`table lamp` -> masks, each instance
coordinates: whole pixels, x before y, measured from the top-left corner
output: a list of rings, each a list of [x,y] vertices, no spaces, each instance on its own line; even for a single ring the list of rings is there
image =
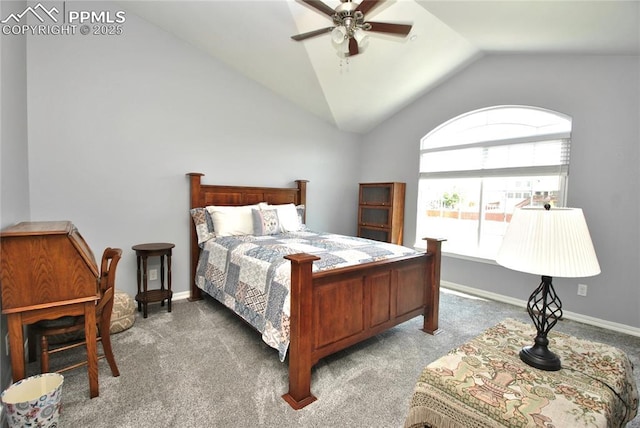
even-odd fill
[[[555,371],[561,368],[560,358],[549,350],[547,334],[562,316],[562,304],[552,285],[552,277],[588,277],[600,274],[600,268],[582,210],[578,208],[552,208],[547,204],[543,207],[516,209],[506,232],[500,249],[496,258],[497,263],[512,270],[541,275],[542,281],[528,299],[527,310],[537,330],[534,345],[523,347],[519,354],[522,361],[529,365],[542,370]]]

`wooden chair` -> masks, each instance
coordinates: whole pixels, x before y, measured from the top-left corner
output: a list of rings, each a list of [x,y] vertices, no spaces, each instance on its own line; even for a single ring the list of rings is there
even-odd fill
[[[35,350],[37,338],[40,337],[41,373],[49,372],[49,357],[54,354],[86,345],[84,338],[84,316],[69,316],[53,320],[42,321],[29,327],[29,353],[31,361],[35,360]],[[99,290],[100,298],[96,305],[96,319],[98,331],[97,342],[101,342],[104,353],[98,358],[106,358],[114,377],[120,376],[113,353],[110,338],[110,324],[115,286],[116,268],[122,254],[122,250],[117,248],[106,248],[102,257],[99,284]],[[52,346],[49,343],[49,338],[62,335],[68,337],[79,337],[79,339]],[[86,360],[68,366],[55,371],[60,373],[89,364]]]

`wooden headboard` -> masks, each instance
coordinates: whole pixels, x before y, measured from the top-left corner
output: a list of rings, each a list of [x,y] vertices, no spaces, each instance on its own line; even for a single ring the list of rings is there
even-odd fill
[[[262,202],[266,202],[270,204],[283,204],[292,203],[296,205],[306,205],[306,188],[307,180],[296,180],[297,188],[286,188],[216,185],[206,185],[201,183],[202,173],[191,172],[186,174],[190,179],[190,208],[206,207],[211,205],[226,206],[238,206],[256,204]],[[196,300],[201,299],[201,291],[195,284],[196,269],[200,250],[198,245],[195,227],[190,220],[192,226],[190,236],[191,269],[189,282],[190,286],[190,300]],[[303,213],[303,221],[305,220]]]

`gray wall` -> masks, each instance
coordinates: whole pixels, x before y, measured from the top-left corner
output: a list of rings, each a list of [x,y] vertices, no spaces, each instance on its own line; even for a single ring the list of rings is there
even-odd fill
[[[27,93],[26,70],[26,38],[22,36],[9,37],[1,36],[0,41],[0,181],[0,228],[25,220],[29,220],[30,212],[29,203],[28,161],[27,150]],[[5,337],[7,332],[6,317],[2,316],[0,320],[0,390],[4,390],[11,382],[10,362],[5,350]],[[24,9],[27,2],[9,2],[1,1],[0,6],[0,16],[5,16],[13,12],[21,13]]]
[[[73,221],[98,257],[105,246],[119,246],[125,251],[118,269],[117,287],[135,295],[135,256],[130,246],[146,242],[173,242],[176,246],[172,263],[174,292],[187,291],[189,282],[188,242],[191,220],[188,214],[189,192],[186,173],[192,171],[205,173],[204,182],[214,184],[293,186],[295,179],[308,179],[308,225],[313,228],[353,234],[355,228],[359,145],[362,136],[344,133],[301,111],[291,104],[171,35],[129,13],[121,36],[101,37],[28,37],[29,166],[31,219],[67,219]],[[92,2],[90,8],[100,10],[118,10],[122,5]]]
[[[562,112],[573,118],[573,127],[568,199],[568,206],[583,208],[602,270],[599,276],[577,279],[554,279],[554,283],[567,311],[636,328],[640,327],[639,246],[639,165],[640,69],[638,57],[594,56],[528,56],[507,55],[484,57],[438,87],[371,132],[365,139],[361,180],[399,180],[408,182],[405,224],[405,242],[414,243],[418,173],[418,148],[420,138],[442,123],[462,113],[493,105],[520,104],[532,105]],[[443,280],[525,301],[539,282],[539,277],[513,272],[494,264],[444,257],[442,275]],[[588,296],[577,296],[577,283],[589,284]]]

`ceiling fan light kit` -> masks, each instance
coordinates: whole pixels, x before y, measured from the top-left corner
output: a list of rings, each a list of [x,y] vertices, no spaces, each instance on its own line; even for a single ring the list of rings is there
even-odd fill
[[[347,33],[344,27],[340,26],[334,28],[331,33],[332,41],[337,44],[341,44],[348,38]]]
[[[402,36],[407,36],[411,30],[412,25],[380,22],[365,22],[365,14],[383,0],[364,0],[359,4],[349,0],[341,0],[341,4],[334,9],[319,0],[301,0],[305,3],[331,18],[334,26],[316,30],[292,36],[293,40],[299,41],[325,34],[330,33],[332,43],[341,57],[347,57],[356,55],[366,48],[368,41],[366,33],[370,31]]]

